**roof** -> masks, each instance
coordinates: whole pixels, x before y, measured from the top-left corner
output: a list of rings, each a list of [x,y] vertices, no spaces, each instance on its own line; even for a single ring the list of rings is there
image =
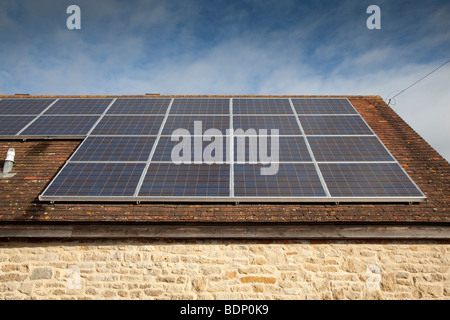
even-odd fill
[[[9,179],[0,179],[0,223],[24,223],[37,222],[41,225],[55,223],[83,224],[108,223],[261,223],[334,224],[430,224],[450,225],[449,209],[450,205],[450,164],[440,155],[384,102],[379,96],[343,96],[349,99],[364,119],[427,197],[427,202],[411,204],[373,203],[348,204],[254,203],[250,204],[210,203],[139,203],[57,203],[53,204],[39,201],[38,197],[79,145],[82,140],[34,140],[24,141],[0,140],[0,155],[5,155],[9,148],[15,148],[16,156],[14,171],[17,175]],[[25,99],[29,97],[88,97],[86,96],[0,96],[0,98],[10,98]],[[316,97],[320,96],[216,96],[207,97]],[[91,97],[119,97],[117,96],[87,96]],[[155,96],[159,97],[187,97],[185,96]]]

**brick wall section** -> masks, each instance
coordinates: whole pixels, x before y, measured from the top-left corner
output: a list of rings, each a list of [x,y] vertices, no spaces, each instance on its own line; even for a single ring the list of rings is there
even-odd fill
[[[427,203],[413,204],[343,204],[339,205],[321,204],[173,204],[96,204],[58,203],[54,205],[40,202],[36,199],[77,147],[81,141],[0,141],[0,158],[11,147],[16,149],[15,177],[10,179],[0,179],[0,221],[103,222],[268,222],[365,223],[369,222],[388,223],[397,222],[420,223],[427,222],[450,223],[449,205],[450,191],[450,165],[388,106],[379,97],[350,97],[351,101],[376,133],[428,198]]]
[[[389,242],[377,243],[333,242],[320,243],[295,241],[283,242],[168,241],[127,241],[100,240],[79,242],[35,241],[26,242],[14,241],[0,243],[0,299],[323,299],[450,299],[450,245],[432,242],[414,243]]]

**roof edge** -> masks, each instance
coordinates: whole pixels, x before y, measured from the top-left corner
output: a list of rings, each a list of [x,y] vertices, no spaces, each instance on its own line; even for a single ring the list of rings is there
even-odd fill
[[[241,98],[239,97],[252,98],[341,98],[364,99],[383,99],[378,95],[276,95],[272,94],[264,95],[210,95],[207,94],[203,95],[172,95],[168,94],[166,95],[154,94],[132,95],[37,95],[19,94],[14,95],[0,95],[0,99],[3,98],[15,98],[19,99],[40,98],[184,98],[188,97],[197,98]]]
[[[32,224],[2,223],[0,227],[0,239],[19,239],[27,238],[76,240],[87,239],[168,239],[191,240],[210,239],[233,240],[352,240],[356,241],[389,240],[398,240],[402,241],[421,240],[446,241],[450,243],[450,224],[419,225],[409,224],[396,225],[388,224],[348,224],[344,225],[326,224],[242,224],[238,223],[232,224],[193,224],[108,224],[104,223],[94,224]]]

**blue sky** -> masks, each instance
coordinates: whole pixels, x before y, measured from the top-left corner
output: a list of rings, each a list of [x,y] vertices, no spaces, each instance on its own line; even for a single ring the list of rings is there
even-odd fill
[[[335,1],[162,1],[142,0],[126,1],[44,0],[38,1],[0,0],[0,94],[24,93],[37,94],[141,94],[145,93],[184,94],[359,94],[381,95],[384,99],[405,88],[450,58],[450,1],[351,0]],[[394,109],[420,134],[446,158],[450,160],[450,127],[447,123],[450,118],[450,64],[398,97]],[[81,30],[68,30],[66,7],[76,3],[81,9]],[[381,30],[367,30],[367,7],[373,3],[381,8]]]

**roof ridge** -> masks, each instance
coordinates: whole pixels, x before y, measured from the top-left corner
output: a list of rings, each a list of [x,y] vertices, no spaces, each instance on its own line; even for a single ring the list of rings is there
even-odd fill
[[[159,95],[154,94],[134,95],[41,95],[19,94],[14,95],[0,95],[0,98],[69,98],[118,98],[122,97],[125,98],[129,97],[162,98],[187,97],[206,98],[237,98],[241,97],[262,98],[340,98],[363,99],[381,99],[381,96],[377,95],[205,95]]]

